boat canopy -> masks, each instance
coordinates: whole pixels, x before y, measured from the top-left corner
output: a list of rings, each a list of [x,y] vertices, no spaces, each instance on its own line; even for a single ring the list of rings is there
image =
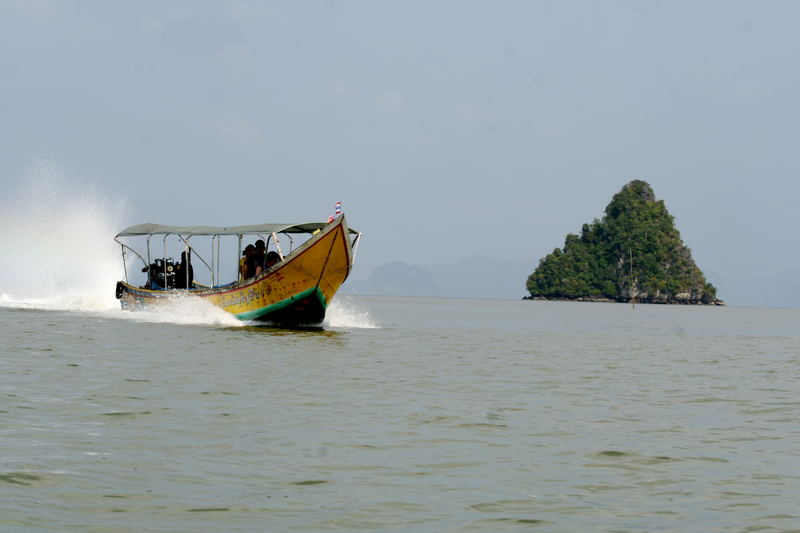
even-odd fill
[[[116,237],[155,235],[179,235],[183,236],[202,235],[210,236],[217,235],[238,235],[284,233],[306,233],[310,234],[325,227],[328,223],[320,222],[309,222],[311,223],[288,224],[281,224],[277,223],[220,227],[208,226],[171,226],[148,223],[131,226],[121,231]],[[356,230],[349,228],[350,234],[359,234]]]

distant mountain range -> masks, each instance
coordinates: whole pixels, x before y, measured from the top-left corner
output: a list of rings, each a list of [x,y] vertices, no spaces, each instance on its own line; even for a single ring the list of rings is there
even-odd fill
[[[492,298],[510,298],[519,299],[526,295],[525,282],[538,261],[531,259],[507,260],[477,255],[466,258],[458,263],[420,266],[399,261],[390,262],[373,269],[365,279],[350,279],[343,290],[358,294]]]
[[[348,280],[342,291],[358,294],[492,298],[506,298],[519,299],[527,295],[525,282],[538,263],[538,259],[505,260],[483,256],[472,256],[457,263],[420,266],[399,261],[390,262],[373,269],[366,278]],[[728,305],[739,306],[800,308],[800,268],[794,268],[783,272],[749,277],[729,277],[713,273],[709,276],[718,287],[719,295]]]

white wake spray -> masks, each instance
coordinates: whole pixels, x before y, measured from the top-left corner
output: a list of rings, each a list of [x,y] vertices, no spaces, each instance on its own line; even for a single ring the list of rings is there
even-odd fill
[[[203,299],[198,297],[180,293],[172,296],[165,302],[151,308],[132,311],[113,310],[102,313],[103,316],[140,322],[155,323],[169,323],[191,325],[205,325],[231,327],[241,327],[249,324],[241,321],[231,314]],[[118,309],[119,308],[119,304],[115,302]]]
[[[43,159],[33,166],[25,177],[22,189],[15,193],[6,194],[0,204],[0,304],[24,307],[76,310],[91,310],[112,309],[116,304],[113,289],[116,280],[121,278],[122,270],[119,249],[112,240],[124,216],[124,204],[110,201],[89,183],[70,177],[58,164]]]
[[[326,317],[323,324],[324,327],[339,328],[361,328],[374,329],[380,327],[371,317],[368,311],[355,303],[350,297],[343,295],[337,295],[328,308],[326,313]]]

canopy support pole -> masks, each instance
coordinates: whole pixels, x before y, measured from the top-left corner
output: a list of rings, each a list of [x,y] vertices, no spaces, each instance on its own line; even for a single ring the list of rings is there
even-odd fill
[[[208,268],[211,273],[212,279],[212,287],[214,284],[214,275],[212,267],[208,263],[203,257],[192,248],[187,239],[180,235],[177,236],[186,244],[190,252],[194,252],[195,256],[200,259],[203,264]],[[191,235],[188,237],[191,238]]]
[[[361,233],[357,233],[353,241],[352,242],[352,246],[353,254],[351,260],[351,265],[354,264],[356,255],[358,250],[358,245],[360,241]]]
[[[123,266],[125,278],[125,283],[129,283],[127,271],[126,259],[125,255],[125,249],[124,245],[121,245],[121,250],[123,262]]]
[[[271,234],[274,239],[277,250],[280,256],[282,261],[284,260],[284,255],[281,249],[278,236],[276,233]]]
[[[241,260],[242,256],[242,243],[243,235],[239,233],[238,238],[238,246],[236,260],[235,264],[237,268],[237,280],[242,282],[243,278],[243,274],[242,274],[239,261]]]
[[[221,236],[217,235],[216,261],[216,280],[219,281],[220,279],[220,248]]]
[[[163,252],[164,276],[164,285],[163,289],[165,290],[168,288],[167,277],[167,263],[166,259],[167,255],[166,242],[167,236],[170,234],[165,234],[163,238]]]
[[[149,235],[146,241],[147,247],[147,261],[145,266],[147,270],[147,288],[152,288],[152,282],[151,277],[150,266],[152,263],[151,259],[150,240],[152,237],[152,235]]]

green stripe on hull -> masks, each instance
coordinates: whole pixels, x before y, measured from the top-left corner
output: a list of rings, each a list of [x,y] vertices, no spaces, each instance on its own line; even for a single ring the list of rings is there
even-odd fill
[[[280,310],[305,298],[315,295],[321,305],[324,311],[327,307],[327,303],[324,294],[317,286],[297,294],[289,298],[259,309],[245,312],[233,315],[239,319],[244,320],[251,320],[260,318]]]

